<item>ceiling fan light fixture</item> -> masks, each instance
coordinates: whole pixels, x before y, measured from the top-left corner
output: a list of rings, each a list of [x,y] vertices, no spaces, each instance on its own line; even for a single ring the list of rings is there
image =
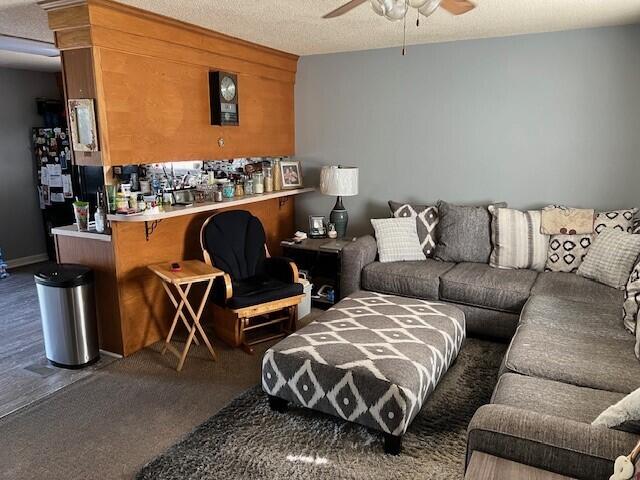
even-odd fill
[[[429,2],[429,0],[408,0],[409,5],[413,8],[419,9]]]
[[[370,3],[373,10],[376,14],[380,16],[384,16],[385,14],[385,8],[384,3],[380,0],[370,0]]]
[[[434,13],[438,8],[440,6],[441,0],[427,0],[423,6],[419,8],[418,7],[418,11],[424,16],[427,17]]]
[[[408,9],[407,4],[405,0],[395,0],[392,7],[385,12],[385,17],[390,20],[394,21],[401,20],[406,16]]]

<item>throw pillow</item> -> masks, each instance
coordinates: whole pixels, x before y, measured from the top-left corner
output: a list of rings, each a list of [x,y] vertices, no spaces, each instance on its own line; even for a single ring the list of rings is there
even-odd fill
[[[556,205],[551,205],[542,209],[541,229],[541,233],[552,235],[561,234],[565,235],[590,234],[594,232],[594,225],[595,213],[593,209],[579,209]]]
[[[575,273],[583,261],[585,256],[597,233],[592,235],[588,234],[568,235],[551,235],[548,253],[549,254],[545,267],[545,271],[556,272],[568,272]],[[594,232],[601,232],[607,228],[613,228],[622,231],[629,231],[631,223],[628,219],[633,217],[633,212],[638,209],[628,209],[624,210],[601,212],[597,213],[594,223]],[[633,233],[640,233],[640,228],[639,231]]]
[[[492,267],[508,269],[532,269],[538,271],[543,271],[547,258],[547,251],[549,243],[549,236],[540,233],[541,211],[521,211],[505,208],[496,208],[490,207],[489,211],[493,214],[492,235],[493,249],[489,263]]]
[[[388,219],[372,219],[371,222],[374,229],[378,248],[379,259],[381,263],[399,261],[426,260],[418,238],[415,219],[411,218],[390,218]]]
[[[434,251],[436,244],[436,227],[439,221],[438,210],[436,206],[431,206],[412,204],[389,201],[388,203],[393,217],[400,218],[408,217],[416,219],[417,234],[424,253],[427,258],[433,257]]]
[[[628,209],[603,212],[599,212],[596,216],[594,227],[595,232],[599,234],[604,230],[609,228],[630,233],[633,231],[633,219],[638,210],[636,207],[632,209]]]
[[[545,271],[575,273],[585,257],[592,242],[594,235],[551,235],[549,244],[548,255],[545,267]]]
[[[593,426],[601,426],[626,431],[630,433],[640,433],[640,389],[637,389],[626,396],[617,403],[604,410],[592,423]]]
[[[635,234],[640,234],[640,218],[635,218],[633,223],[632,232]]]
[[[488,263],[491,252],[491,217],[486,206],[456,206],[440,200],[437,205],[439,218],[438,237],[435,253],[435,258],[442,261],[459,263],[460,262]],[[506,203],[500,203],[494,205],[506,207]]]
[[[605,229],[596,237],[583,262],[577,270],[578,275],[618,289],[624,289],[633,268],[640,253],[640,236],[614,229]]]
[[[636,332],[637,325],[636,323],[638,315],[640,303],[640,263],[637,263],[630,275],[625,290],[625,300],[623,306],[623,318],[625,327],[632,333]]]

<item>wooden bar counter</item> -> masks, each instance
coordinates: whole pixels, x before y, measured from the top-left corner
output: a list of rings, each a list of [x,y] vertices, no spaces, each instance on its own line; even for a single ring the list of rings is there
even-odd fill
[[[210,215],[223,210],[242,209],[250,212],[261,220],[267,234],[267,245],[272,253],[277,254],[280,250],[279,241],[294,234],[294,196],[315,189],[298,189],[251,197],[215,204],[197,204],[193,207],[169,209],[165,216],[161,213],[152,217],[143,215],[126,217],[110,216],[112,233],[102,238],[59,229],[55,231],[59,262],[84,264],[96,270],[96,291],[101,349],[127,356],[165,337],[170,326],[172,308],[159,281],[147,267],[153,264],[202,258],[199,235],[202,224]],[[202,320],[205,326],[210,319],[206,310]]]

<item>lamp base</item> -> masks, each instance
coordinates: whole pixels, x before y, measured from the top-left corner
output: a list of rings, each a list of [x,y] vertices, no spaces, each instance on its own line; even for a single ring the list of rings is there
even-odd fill
[[[345,237],[348,223],[348,215],[346,210],[342,204],[342,200],[340,196],[339,196],[333,209],[330,214],[330,222],[334,224],[337,234],[337,238],[341,239]]]

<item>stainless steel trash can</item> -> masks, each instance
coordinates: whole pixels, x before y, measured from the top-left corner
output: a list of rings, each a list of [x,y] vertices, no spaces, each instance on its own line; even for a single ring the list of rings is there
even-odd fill
[[[71,264],[50,264],[38,271],[35,276],[41,314],[46,357],[55,366],[67,368],[81,368],[99,360],[99,351],[93,277],[93,272],[86,266]]]

